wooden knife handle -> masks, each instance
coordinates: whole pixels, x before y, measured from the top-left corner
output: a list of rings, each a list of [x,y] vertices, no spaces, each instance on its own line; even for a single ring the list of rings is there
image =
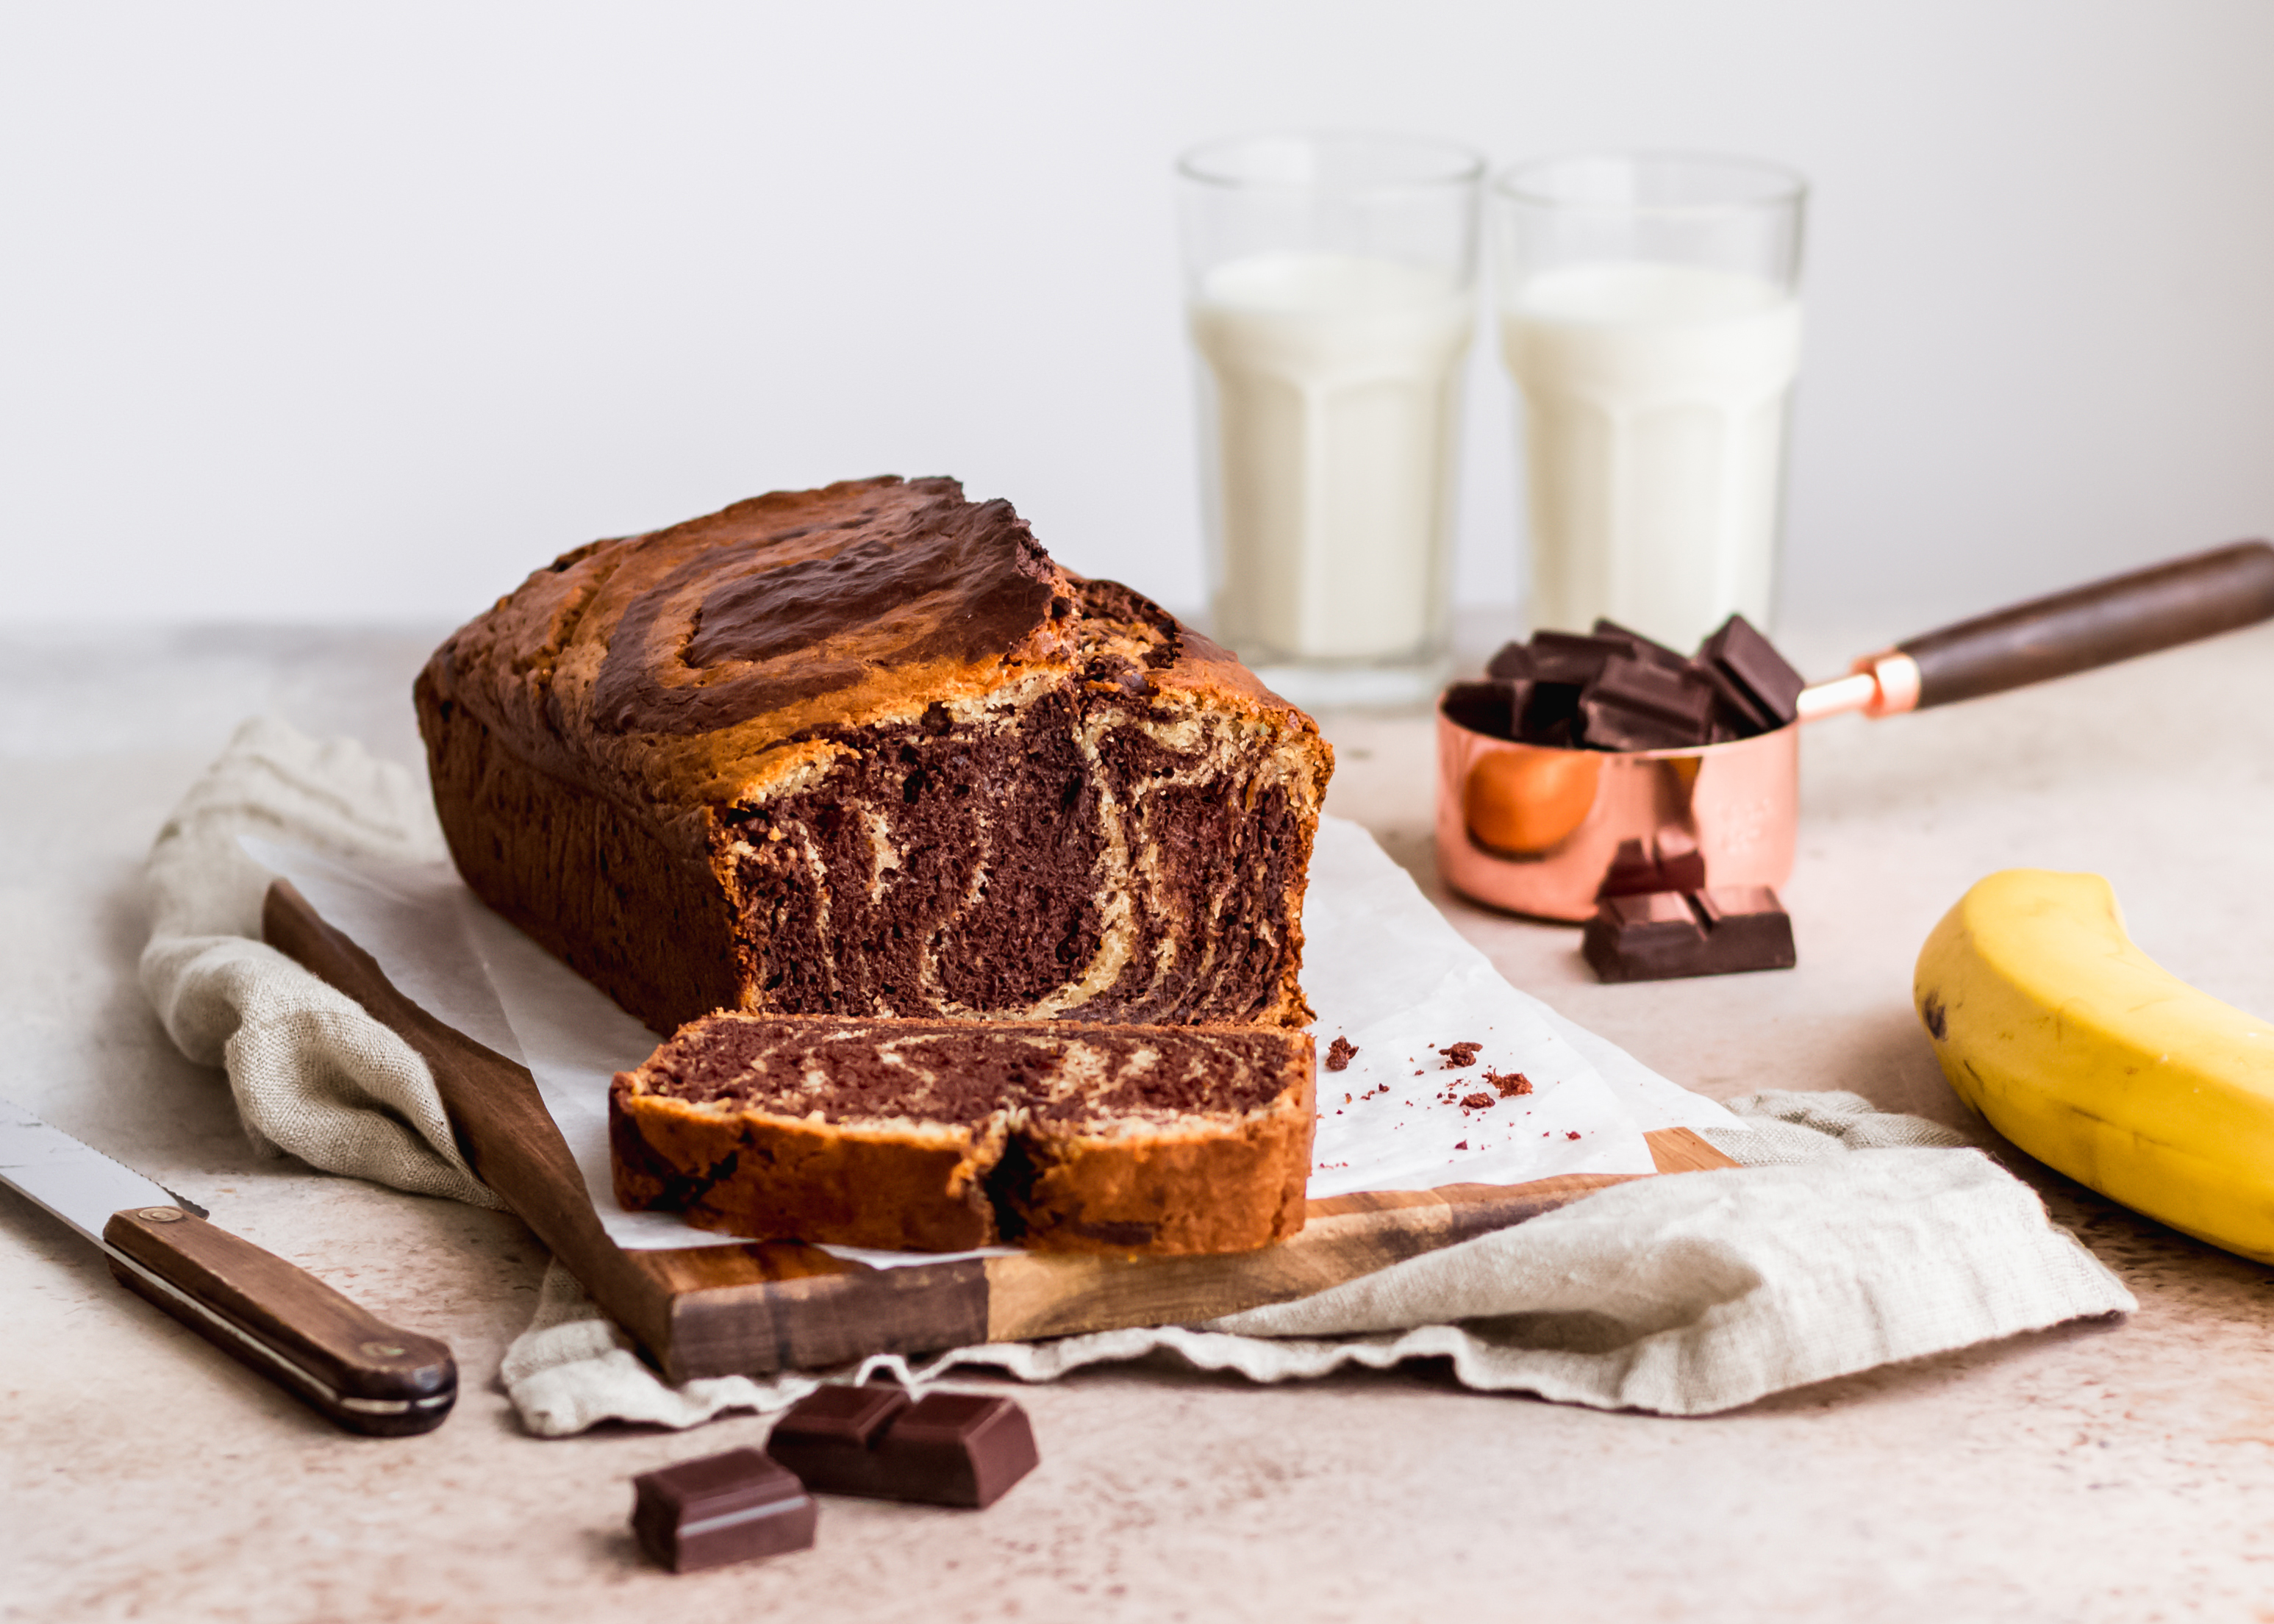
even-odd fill
[[[448,1346],[435,1339],[391,1327],[305,1271],[176,1207],[129,1208],[112,1214],[102,1233],[112,1273],[124,1283],[256,1371],[276,1380],[348,1430],[381,1437],[427,1432],[446,1419],[456,1395],[456,1372]]]
[[[1917,709],[1970,698],[2112,663],[2274,618],[2274,546],[2264,541],[2245,541],[2064,591],[1907,640],[1898,647],[1918,665]]]

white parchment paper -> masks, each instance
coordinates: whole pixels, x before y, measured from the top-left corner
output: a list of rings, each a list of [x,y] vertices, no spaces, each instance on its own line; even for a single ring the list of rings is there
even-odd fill
[[[1673,1084],[1509,984],[1457,932],[1360,826],[1329,817],[1320,823],[1306,906],[1304,986],[1320,1018],[1314,1029],[1321,1051],[1338,1035],[1358,1049],[1344,1071],[1319,1071],[1320,1120],[1309,1193],[1314,1196],[1472,1182],[1510,1184],[1564,1173],[1647,1173],[1653,1169],[1643,1132],[1665,1125],[1739,1125],[1723,1109]],[[302,891],[320,914],[371,954],[396,987],[436,1018],[529,1068],[576,1162],[611,1239],[631,1249],[727,1243],[670,1214],[625,1211],[614,1201],[609,1172],[606,1099],[613,1073],[637,1065],[657,1044],[654,1034],[476,899],[450,866],[347,862],[245,836],[247,853]],[[1502,1099],[1481,1081],[1487,1070],[1525,1075],[1532,1093]],[[832,1249],[878,1265],[940,1262],[940,1255]],[[1481,1045],[1474,1065],[1449,1071],[1439,1049],[1469,1041]],[[1464,1109],[1461,1097],[1490,1091],[1491,1108]]]
[[[1327,817],[1317,832],[1305,914],[1304,988],[1318,1014],[1319,1118],[1309,1192],[1314,1198],[1371,1190],[1430,1188],[1450,1183],[1514,1184],[1564,1173],[1650,1173],[1653,1166],[1641,1134],[1649,1128],[1735,1122],[1722,1108],[1676,1086],[1511,986],[1454,928],[1361,825]],[[1487,1071],[1524,1075],[1531,1094],[1503,1098],[1484,1080]],[[1345,1071],[1325,1071],[1322,1057],[1337,1035],[1357,1049]],[[1443,1049],[1464,1041],[1480,1045],[1472,1065],[1451,1068]],[[1495,1102],[1480,1110],[1460,1101],[1483,1095]]]

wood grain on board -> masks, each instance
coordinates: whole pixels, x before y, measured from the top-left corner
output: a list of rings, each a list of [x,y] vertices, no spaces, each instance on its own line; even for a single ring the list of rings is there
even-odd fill
[[[1457,1184],[1423,1192],[1367,1192],[1310,1201],[1303,1231],[1261,1252],[1206,1257],[1107,1257],[1029,1252],[881,1270],[789,1241],[627,1252],[608,1239],[568,1150],[526,1069],[438,1021],[395,989],[368,955],[326,922],[288,882],[275,881],[267,895],[263,923],[267,941],[358,1002],[426,1059],[470,1165],[673,1380],[828,1365],[874,1353],[907,1352],[1139,1326],[1191,1322],[1309,1294],[1415,1256],[1522,1222],[1632,1176],[1567,1176],[1513,1186]],[[1661,1174],[1735,1165],[1693,1132],[1671,1128],[1646,1136]]]

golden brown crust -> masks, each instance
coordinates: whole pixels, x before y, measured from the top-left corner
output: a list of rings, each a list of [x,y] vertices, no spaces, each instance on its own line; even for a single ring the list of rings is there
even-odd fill
[[[740,999],[734,909],[707,861],[668,843],[663,831],[614,803],[531,767],[467,710],[444,714],[429,672],[419,678],[413,694],[427,741],[436,807],[457,867],[475,894],[660,1033]]]
[[[994,1213],[974,1171],[975,1160],[988,1148],[979,1134],[944,1132],[932,1125],[850,1129],[764,1115],[727,1116],[644,1092],[635,1073],[619,1074],[611,1091],[610,1120],[614,1184],[618,1200],[628,1208],[674,1210],[702,1229],[757,1238],[798,1238],[884,1250],[959,1251],[992,1244],[999,1238]]]
[[[1271,1110],[1244,1121],[1148,1136],[1085,1136],[1058,1143],[1054,1159],[1017,1198],[1021,1244],[1036,1250],[1107,1253],[1198,1254],[1249,1251],[1285,1239],[1303,1228],[1314,1116],[1307,1067],[1303,1083]]]
[[[985,694],[1030,672],[1076,673],[1079,652],[1066,616],[1041,613],[1026,635],[988,654],[938,652],[940,628],[977,614],[970,598],[942,589],[799,651],[757,661],[726,660],[691,673],[674,657],[691,632],[701,587],[719,578],[681,579],[682,572],[714,558],[740,557],[746,575],[827,556],[843,537],[823,522],[917,491],[960,502],[955,482],[885,477],[749,499],[712,515],[644,535],[592,543],[565,554],[444,643],[425,670],[439,702],[467,705],[525,760],[670,824],[693,806],[730,801],[766,771],[772,752],[817,725],[855,728],[922,713],[935,703]],[[640,624],[653,687],[714,689],[790,665],[810,665],[824,658],[849,675],[840,687],[809,693],[784,683],[779,703],[721,725],[689,731],[611,723],[596,695],[628,616]],[[1215,643],[1184,628],[1175,661],[1154,677],[1163,689],[1240,697],[1253,714],[1316,736],[1315,726]],[[1082,581],[1033,548],[1048,588],[1042,598],[1071,598]]]

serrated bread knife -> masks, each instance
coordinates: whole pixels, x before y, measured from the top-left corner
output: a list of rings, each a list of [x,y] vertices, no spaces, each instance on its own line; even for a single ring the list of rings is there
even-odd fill
[[[421,1433],[441,1425],[456,1400],[456,1373],[450,1350],[441,1341],[389,1327],[306,1272],[210,1223],[167,1191],[6,1100],[0,1098],[0,1179],[99,1246],[117,1279],[252,1368],[275,1380],[347,1430],[384,1437]]]

